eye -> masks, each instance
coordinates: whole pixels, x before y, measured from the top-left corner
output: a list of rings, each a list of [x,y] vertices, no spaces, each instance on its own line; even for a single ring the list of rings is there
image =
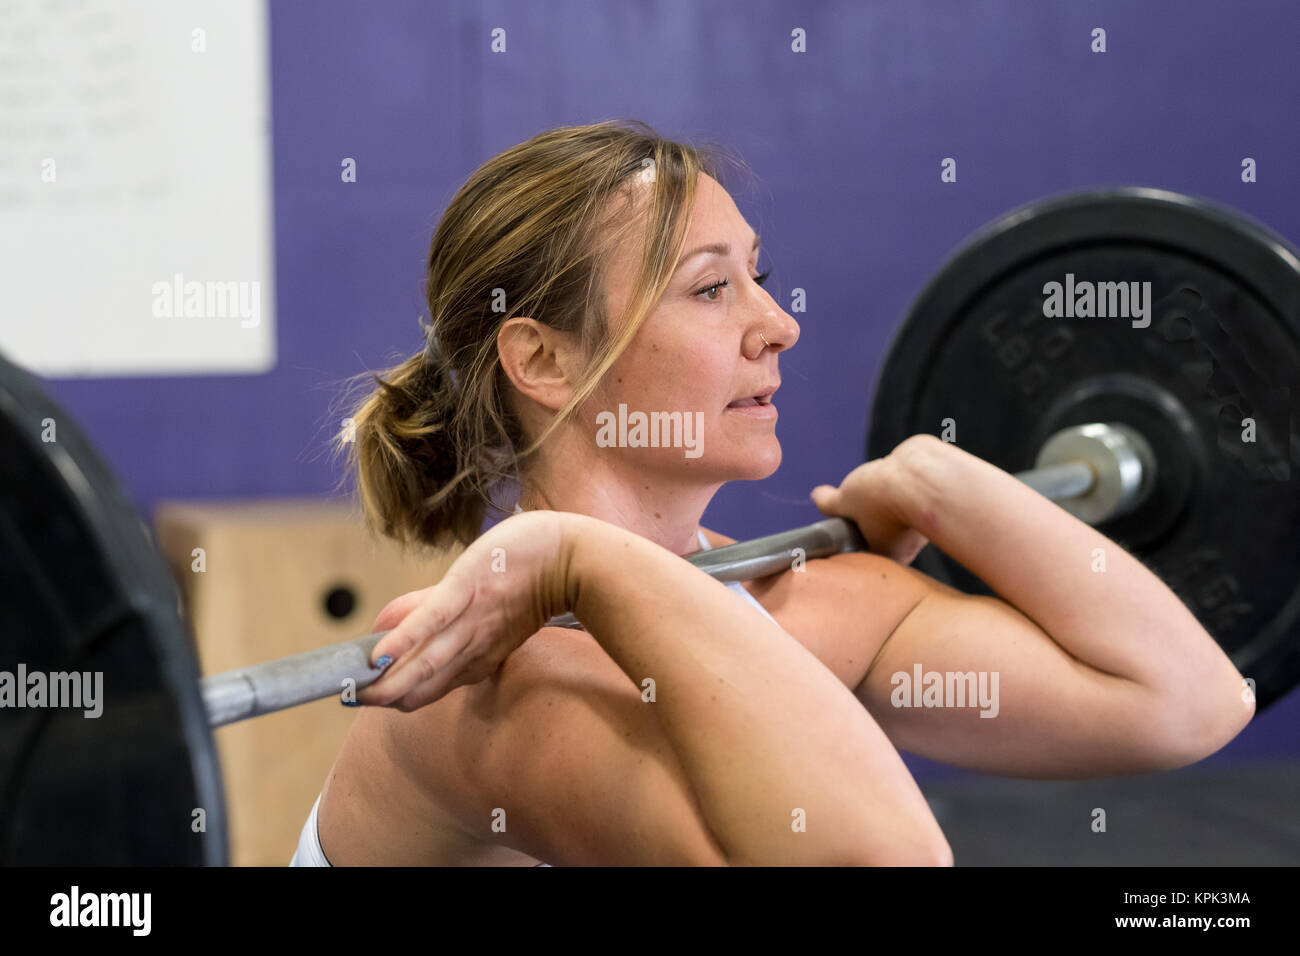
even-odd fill
[[[702,288],[694,293],[695,296],[700,296],[725,287],[729,285],[729,280],[725,278],[720,282]],[[754,277],[754,281],[758,285],[762,287],[771,274],[770,270]],[[707,301],[714,302],[718,301],[718,299],[708,295]]]

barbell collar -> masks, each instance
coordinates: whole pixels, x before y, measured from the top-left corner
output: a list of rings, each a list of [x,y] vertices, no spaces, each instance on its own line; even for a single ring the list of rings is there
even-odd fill
[[[1039,451],[1034,470],[1016,476],[1032,486],[1039,476],[1052,476],[1049,489],[1042,492],[1079,519],[1094,526],[1133,510],[1144,502],[1154,484],[1158,467],[1149,443],[1134,429],[1121,423],[1092,423],[1066,428],[1052,435]],[[1091,471],[1091,480],[1083,490],[1070,493],[1067,483],[1055,484],[1054,478],[1068,468],[1078,470],[1081,465]]]

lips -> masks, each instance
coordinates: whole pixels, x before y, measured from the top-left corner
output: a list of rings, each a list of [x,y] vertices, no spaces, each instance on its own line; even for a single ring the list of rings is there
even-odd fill
[[[768,387],[752,395],[735,400],[728,404],[727,408],[734,408],[753,407],[763,405],[769,405],[771,402],[771,397],[780,385]]]

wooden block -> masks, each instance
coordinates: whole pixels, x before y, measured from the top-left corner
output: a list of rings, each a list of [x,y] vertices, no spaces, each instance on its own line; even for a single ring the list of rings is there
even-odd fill
[[[436,583],[455,555],[405,552],[391,541],[368,534],[354,505],[338,500],[284,499],[230,502],[165,502],[156,507],[154,521],[158,543],[180,585],[187,617],[195,637],[201,671],[206,676],[364,635],[383,605],[398,595]],[[232,864],[286,866],[294,852],[301,829],[337,755],[355,712],[333,698],[222,727],[214,733],[222,767],[231,838]]]

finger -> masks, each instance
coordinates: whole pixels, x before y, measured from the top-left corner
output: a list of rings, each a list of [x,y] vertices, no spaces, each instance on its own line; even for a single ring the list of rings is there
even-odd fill
[[[814,504],[821,512],[829,517],[841,516],[839,509],[840,501],[840,492],[838,488],[830,485],[819,485],[813,489],[810,496]]]
[[[428,594],[432,587],[405,593],[388,602],[376,617],[370,629],[370,634],[395,628]]]
[[[399,669],[403,658],[431,636],[446,630],[464,611],[472,600],[474,592],[473,584],[449,573],[440,582],[429,589],[392,630],[377,642],[370,655],[372,665],[381,657],[388,656],[396,662],[389,670]]]
[[[466,681],[462,679],[463,670],[459,672],[447,667],[432,677],[417,684],[400,698],[390,705],[403,712],[411,712],[439,700]]]
[[[419,686],[438,680],[445,674],[452,676],[459,668],[456,659],[471,642],[474,629],[464,620],[454,624],[402,658],[386,670],[382,676],[359,693],[356,698],[361,704],[387,706],[400,701]]]
[[[459,687],[477,683],[489,677],[499,669],[504,658],[497,656],[468,659],[463,655],[450,662],[430,679],[417,685],[393,705],[401,711],[410,712],[440,699]]]

